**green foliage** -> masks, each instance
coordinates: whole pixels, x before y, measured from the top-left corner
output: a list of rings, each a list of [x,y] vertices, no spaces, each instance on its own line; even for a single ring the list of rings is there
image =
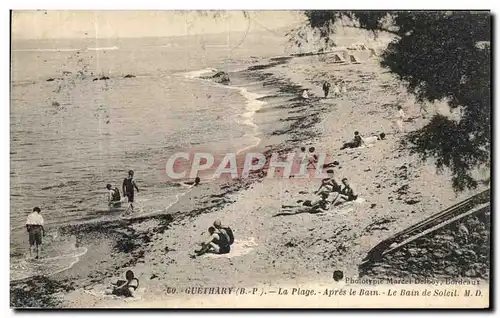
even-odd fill
[[[491,96],[490,87],[491,69],[490,42],[491,16],[488,12],[412,11],[306,11],[307,26],[319,32],[320,38],[331,38],[334,23],[344,19],[350,19],[357,27],[372,31],[376,34],[381,31],[393,33],[395,37],[381,56],[381,65],[388,69],[407,85],[408,92],[415,94],[419,102],[447,99],[451,108],[460,107],[462,116],[459,123],[438,114],[422,129],[408,134],[402,142],[413,152],[419,154],[423,160],[433,156],[438,168],[449,167],[453,174],[453,186],[456,191],[477,187],[477,182],[471,177],[471,171],[478,166],[490,163],[491,111]],[[292,41],[296,41],[293,31],[290,35]]]

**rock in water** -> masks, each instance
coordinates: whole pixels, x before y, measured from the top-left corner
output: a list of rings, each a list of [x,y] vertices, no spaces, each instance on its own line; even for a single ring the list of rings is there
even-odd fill
[[[214,75],[212,77],[213,80],[218,83],[223,84],[227,84],[230,82],[230,78],[228,74],[225,72],[222,71],[218,72]]]

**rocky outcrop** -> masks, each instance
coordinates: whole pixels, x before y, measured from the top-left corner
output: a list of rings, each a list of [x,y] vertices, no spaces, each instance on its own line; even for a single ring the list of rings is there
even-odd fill
[[[100,76],[102,77],[94,78],[93,81],[102,80],[109,80],[110,78],[106,76]]]
[[[460,277],[489,279],[490,265],[490,209],[481,213],[469,216],[458,222],[448,225],[437,231],[421,238],[405,246],[396,252],[387,255],[373,266],[359,274],[377,278],[392,277],[402,277],[427,278],[431,277],[454,278]]]
[[[222,84],[227,85],[230,83],[230,79],[229,74],[223,71],[219,71],[213,75],[205,78],[211,79],[218,83]]]

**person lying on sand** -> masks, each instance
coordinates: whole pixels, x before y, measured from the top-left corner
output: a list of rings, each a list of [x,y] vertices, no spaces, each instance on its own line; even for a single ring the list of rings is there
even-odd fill
[[[367,145],[371,145],[375,143],[377,142],[375,141],[385,140],[386,134],[382,132],[378,135],[376,135],[368,137],[364,137],[362,138],[364,143]]]
[[[194,181],[192,181],[184,182],[185,186],[186,185],[198,186],[200,182],[201,181],[199,177],[196,177]]]
[[[348,148],[355,148],[365,145],[363,139],[357,130],[354,133],[354,138],[352,141],[344,143],[344,145],[339,149],[342,150]]]
[[[358,196],[357,192],[353,189],[352,185],[350,185],[346,177],[342,179],[343,186],[339,194],[332,202],[333,203],[337,201],[337,203],[334,205],[338,205],[344,202],[354,201],[357,200]]]
[[[329,200],[330,194],[331,192],[327,190],[324,190],[319,193],[320,199],[315,201],[307,200],[304,201],[300,200],[296,203],[302,203],[302,205],[296,206],[282,206],[283,210],[282,211],[287,213],[280,213],[275,216],[290,215],[304,213],[312,213],[327,212],[330,208],[331,204],[331,200]]]
[[[127,280],[119,280],[114,284],[112,285],[115,285],[110,292],[109,290],[108,293],[113,295],[125,297],[133,297],[134,292],[136,291],[139,286],[139,281],[131,270],[127,270],[125,275],[126,279]]]
[[[323,165],[323,168],[332,168],[336,166],[338,166],[341,164],[337,161],[332,161],[334,162],[330,162]]]
[[[311,201],[310,206],[308,201],[303,202],[303,206],[310,207],[311,212],[325,212],[329,210],[331,203],[329,199],[330,194],[331,192],[326,189],[324,191],[319,192],[320,198],[316,201],[312,202]]]
[[[199,256],[209,252],[216,254],[226,254],[230,252],[230,243],[227,237],[215,229],[212,225],[208,230],[210,235],[209,239],[205,242],[201,243],[202,246],[200,250],[195,250],[196,255]]]
[[[121,196],[118,188],[116,187],[112,188],[112,185],[107,183],[106,188],[108,191],[108,206],[111,208],[116,208],[121,206]]]

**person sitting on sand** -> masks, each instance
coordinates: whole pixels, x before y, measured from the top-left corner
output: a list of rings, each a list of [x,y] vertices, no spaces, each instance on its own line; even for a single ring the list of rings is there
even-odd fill
[[[221,221],[219,220],[215,220],[213,224],[213,227],[222,235],[224,235],[229,243],[229,245],[232,245],[234,242],[234,235],[231,228],[227,226],[223,227]]]
[[[212,225],[208,230],[210,235],[209,239],[205,242],[201,243],[202,246],[200,250],[196,250],[195,252],[198,257],[206,253],[210,252],[216,254],[226,254],[230,252],[230,245],[228,240],[226,236],[216,230]]]
[[[344,143],[344,145],[339,149],[342,150],[348,148],[356,148],[361,146],[365,144],[364,143],[363,139],[357,130],[354,133],[354,138],[352,141]]]
[[[121,205],[121,196],[118,188],[116,187],[114,188],[113,189],[111,184],[107,184],[106,187],[106,188],[108,191],[108,203],[109,207],[114,207],[114,208],[122,206]]]
[[[326,189],[327,191],[340,193],[341,189],[341,187],[339,183],[335,180],[334,175],[334,169],[330,169],[326,171],[328,176],[327,178],[323,179],[322,180],[321,184],[317,191],[314,193],[319,194],[322,190]]]
[[[352,185],[349,184],[347,178],[343,178],[342,180],[343,186],[337,198],[334,199],[332,203],[338,200],[343,200],[337,202],[336,205],[340,204],[343,202],[355,201],[358,197],[357,192],[353,189]]]
[[[134,292],[136,291],[139,286],[139,281],[131,270],[127,270],[125,275],[126,279],[127,280],[119,280],[114,284],[112,285],[115,285],[112,289],[110,293],[117,296],[128,297],[133,297]]]

